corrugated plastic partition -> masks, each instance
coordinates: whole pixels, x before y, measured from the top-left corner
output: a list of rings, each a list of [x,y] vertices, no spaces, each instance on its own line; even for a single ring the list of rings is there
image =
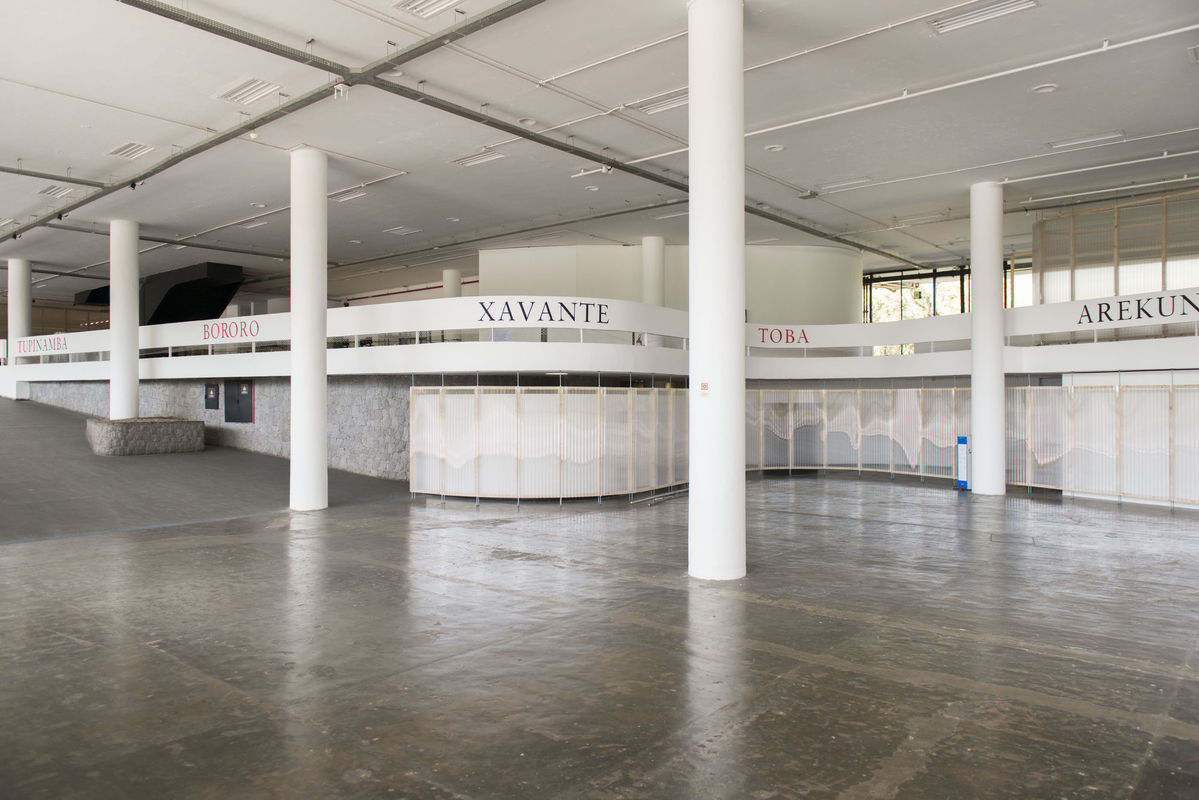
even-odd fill
[[[466,388],[417,387],[411,390],[411,484],[414,492],[472,497],[552,498],[628,494],[673,486],[687,482],[687,393],[681,389],[541,388],[488,387]],[[1009,387],[1006,399],[1007,483],[1090,495],[1199,504],[1199,386]],[[956,437],[969,434],[969,390],[948,388],[844,390],[751,390],[746,397],[746,469],[817,469],[869,471],[946,478],[956,475]]]
[[[687,480],[687,404],[686,389],[655,389],[479,387],[415,387],[411,390],[410,483],[413,492],[467,497],[520,498],[564,498],[636,493],[664,488]]]

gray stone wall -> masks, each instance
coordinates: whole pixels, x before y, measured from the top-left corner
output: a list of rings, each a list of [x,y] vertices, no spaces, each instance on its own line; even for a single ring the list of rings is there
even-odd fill
[[[328,385],[329,461],[331,467],[370,476],[407,481],[409,477],[409,389],[412,381],[406,376],[330,376]],[[221,386],[221,410],[204,409],[204,380],[172,380],[142,381],[139,386],[139,413],[145,417],[177,417],[205,422],[205,443],[285,457],[290,453],[290,383],[288,378],[254,378],[254,421],[250,423],[228,423],[224,421],[224,379],[211,380]],[[108,416],[108,382],[30,383],[31,400],[97,417]]]

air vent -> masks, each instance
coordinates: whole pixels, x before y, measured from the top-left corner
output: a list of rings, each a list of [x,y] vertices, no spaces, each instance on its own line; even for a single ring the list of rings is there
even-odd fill
[[[947,16],[932,19],[928,23],[935,33],[942,34],[987,21],[1012,13],[1036,7],[1038,3],[1034,0],[1003,0],[999,2],[982,3],[972,6],[965,11]]]
[[[864,185],[873,182],[870,177],[864,176],[862,177],[855,177],[820,185],[818,188],[821,193],[845,189]]]
[[[419,229],[403,226],[398,226],[390,229],[385,229],[383,232],[399,236],[405,236],[421,232],[421,229]]]
[[[61,199],[66,197],[71,194],[73,190],[71,188],[58,185],[51,184],[40,190],[38,194],[47,196],[56,199]]]
[[[463,0],[404,0],[394,4],[394,7],[423,19],[427,19],[441,12],[460,4]]]
[[[280,90],[280,85],[257,79],[248,79],[241,82],[224,92],[217,95],[217,98],[232,103],[240,105],[249,105],[270,95]]]
[[[109,151],[108,155],[115,156],[129,160],[135,160],[149,153],[156,148],[145,144],[134,142],[128,142]]]
[[[340,203],[365,196],[368,193],[360,186],[357,186],[335,192],[329,195],[330,200]]]
[[[1199,64],[1199,45],[1195,45],[1188,48],[1187,50],[1190,61],[1195,64]]]
[[[689,98],[687,89],[680,89],[660,96],[651,100],[634,104],[631,107],[651,115],[682,106],[688,104]]]
[[[461,167],[468,167],[505,157],[503,153],[485,147],[481,152],[470,155],[455,160],[451,163]]]

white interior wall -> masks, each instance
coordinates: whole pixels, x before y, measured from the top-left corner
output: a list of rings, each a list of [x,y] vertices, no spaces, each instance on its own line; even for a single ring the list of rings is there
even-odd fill
[[[861,257],[858,252],[843,248],[816,246],[747,246],[747,307],[750,322],[820,324],[861,322]],[[479,295],[552,295],[596,297],[640,301],[640,246],[564,246],[486,250],[479,254]],[[688,310],[688,250],[686,246],[666,246],[665,298],[667,307]]]

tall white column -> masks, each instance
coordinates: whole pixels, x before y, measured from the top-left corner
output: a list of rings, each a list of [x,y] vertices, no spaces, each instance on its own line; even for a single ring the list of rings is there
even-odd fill
[[[328,507],[327,397],[327,156],[314,148],[301,148],[291,152],[291,384],[290,507],[295,510],[318,510]]]
[[[641,301],[646,304],[661,306],[665,305],[665,245],[664,238],[659,236],[647,236],[642,238],[642,286]]]
[[[14,355],[16,351],[16,339],[32,336],[32,279],[31,264],[29,260],[12,258],[7,260],[7,285],[8,289],[7,314],[8,364],[16,364],[21,362]]]
[[[972,359],[971,386],[970,462],[969,483],[972,492],[989,495],[1002,495],[1005,491],[1005,384],[1003,364],[1004,324],[1004,300],[1002,258],[1003,236],[1003,202],[1002,187],[993,181],[971,185],[971,258],[970,291],[972,315],[971,353]]]
[[[448,269],[443,269],[443,296],[448,298],[462,297],[462,274],[460,269]]]
[[[138,223],[130,220],[111,220],[110,225],[110,308],[109,312],[110,382],[110,419],[126,419],[139,417],[138,385],[139,378],[139,280]]]
[[[688,23],[690,232],[689,293],[689,379],[690,436],[689,441],[689,574],[698,578],[727,580],[745,575],[745,350],[743,0],[688,0]]]

